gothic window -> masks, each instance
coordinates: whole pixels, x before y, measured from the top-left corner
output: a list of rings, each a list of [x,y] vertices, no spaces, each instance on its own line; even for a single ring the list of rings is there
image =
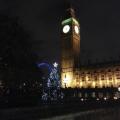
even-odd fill
[[[84,74],[84,72],[81,73]]]
[[[112,80],[112,76],[110,74],[108,77],[109,80]]]
[[[111,69],[108,69],[108,72],[111,72]]]
[[[116,68],[116,71],[119,71],[119,68]]]
[[[118,79],[120,79],[120,74],[118,72],[116,75],[117,80]]]
[[[85,77],[82,77],[82,81],[85,81]]]
[[[79,79],[79,76],[77,74],[76,79]]]
[[[79,80],[77,78],[76,82],[79,83]]]
[[[97,81],[97,76],[94,76],[94,80]]]
[[[101,80],[104,80],[105,78],[105,76],[103,75],[101,75]]]

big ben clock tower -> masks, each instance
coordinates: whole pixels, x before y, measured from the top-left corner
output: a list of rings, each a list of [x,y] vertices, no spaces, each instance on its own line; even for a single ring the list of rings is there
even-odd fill
[[[62,44],[61,57],[61,86],[64,87],[72,87],[72,88],[76,87],[76,71],[79,67],[79,63],[80,49],[80,27],[79,23],[76,18],[75,16],[75,12],[73,8],[69,8],[68,10],[67,8],[67,13],[66,18],[62,21],[61,26],[62,24],[61,35]]]

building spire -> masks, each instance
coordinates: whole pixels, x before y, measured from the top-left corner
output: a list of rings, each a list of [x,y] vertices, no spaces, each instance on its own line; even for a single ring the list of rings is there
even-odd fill
[[[65,4],[66,2],[66,9],[67,17],[74,17],[75,19],[75,12],[72,4],[70,0],[66,0]]]
[[[70,16],[70,17],[74,17],[75,19],[75,12],[73,8],[71,7],[67,9],[67,11]]]

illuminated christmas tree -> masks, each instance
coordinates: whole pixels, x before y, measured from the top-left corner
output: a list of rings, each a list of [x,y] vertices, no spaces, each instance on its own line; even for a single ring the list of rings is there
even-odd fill
[[[59,99],[63,99],[63,95],[64,96],[60,89],[60,78],[58,72],[58,64],[55,62],[51,68],[51,70],[47,81],[47,85],[46,86],[48,87],[44,88],[44,92],[42,96],[42,99],[43,101],[47,101],[49,98],[50,101],[54,100],[54,101]]]
[[[47,87],[50,87],[58,89],[60,88],[60,80],[58,72],[58,64],[56,63],[54,63],[49,76],[47,83]]]

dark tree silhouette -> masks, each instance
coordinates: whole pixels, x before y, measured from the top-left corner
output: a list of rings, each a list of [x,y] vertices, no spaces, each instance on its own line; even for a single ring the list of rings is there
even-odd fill
[[[0,18],[0,68],[1,74],[0,76],[3,81],[8,81],[6,82],[14,86],[15,85],[19,84],[25,81],[31,81],[32,84],[33,79],[40,79],[40,72],[37,68],[35,63],[37,59],[37,56],[34,56],[32,51],[31,50],[31,46],[28,41],[29,41],[30,38],[28,33],[25,31],[21,25],[19,25],[18,18],[9,17],[5,15],[1,15]]]

